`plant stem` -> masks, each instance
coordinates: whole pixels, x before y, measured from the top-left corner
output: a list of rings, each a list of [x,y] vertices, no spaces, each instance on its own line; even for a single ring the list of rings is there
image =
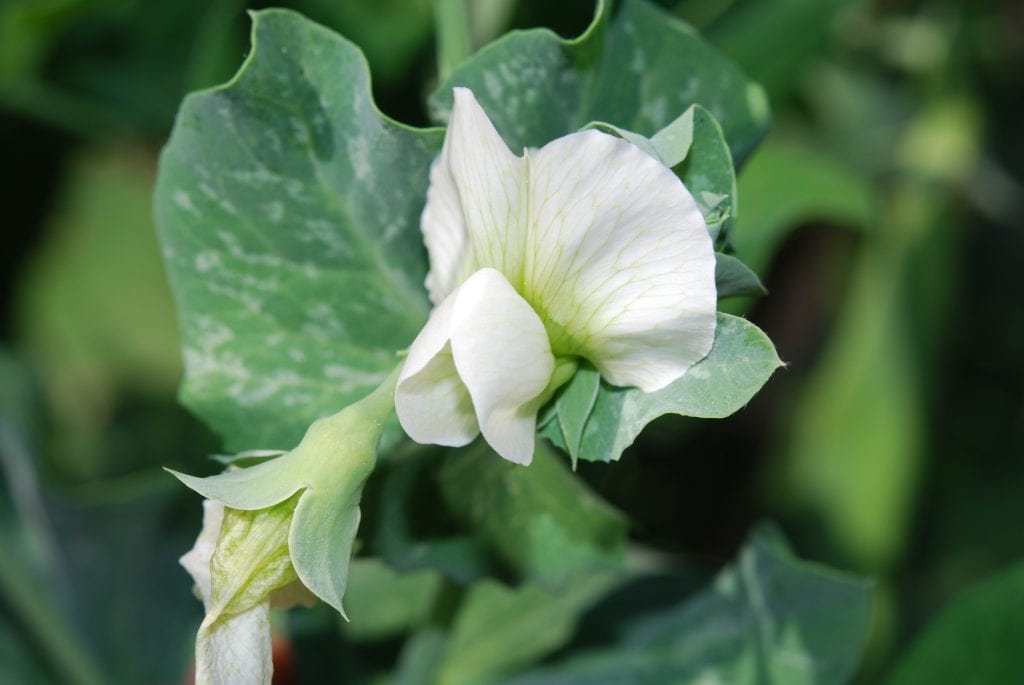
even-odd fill
[[[437,42],[439,80],[443,81],[453,69],[469,57],[472,51],[469,18],[465,0],[434,0],[434,12]]]

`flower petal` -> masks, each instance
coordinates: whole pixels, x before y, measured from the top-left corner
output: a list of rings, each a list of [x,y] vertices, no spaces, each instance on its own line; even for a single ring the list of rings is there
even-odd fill
[[[465,278],[482,266],[495,267],[507,274],[519,270],[522,261],[526,194],[525,161],[510,151],[470,91],[465,88],[455,88],[453,108],[441,155],[432,167],[427,202],[421,220],[421,226],[431,265],[426,283],[432,302],[437,305]]]
[[[196,642],[196,685],[219,685],[223,683],[236,683],[240,685],[270,685],[272,673],[271,629],[269,619],[269,602],[265,601],[242,613],[221,619],[211,625],[205,622],[200,628]],[[211,607],[212,580],[210,564],[216,547],[224,514],[224,504],[210,500],[203,500],[204,513],[202,529],[193,548],[181,558],[180,563],[192,576],[197,593],[207,610]]]
[[[180,558],[179,562],[191,576],[195,585],[194,589],[196,596],[204,602],[204,606],[209,603],[212,592],[212,576],[210,564],[220,532],[225,508],[223,504],[214,500],[204,499],[203,504],[203,521],[201,530],[192,549]]]
[[[554,360],[542,321],[502,274],[489,267],[476,272],[443,301],[412,346],[396,392],[396,408],[400,422],[414,440],[439,444],[466,444],[479,430],[498,455],[524,465],[532,460],[538,398],[546,388],[554,368]],[[465,412],[467,397],[474,415],[473,432]]]
[[[427,323],[410,347],[395,391],[395,409],[403,429],[414,440],[420,443],[462,447],[472,441],[479,433],[479,427],[469,393],[459,376],[452,357],[450,342],[451,330],[454,324],[458,289],[434,309]]]
[[[273,671],[271,633],[268,600],[244,612],[221,620],[211,627],[202,626],[197,636],[196,651],[196,685],[271,685]]]
[[[486,267],[477,272],[460,287],[457,308],[461,320],[452,330],[451,347],[455,365],[472,398],[482,433],[487,441],[502,457],[526,465],[532,460],[538,398],[548,385],[555,365],[546,331],[539,317],[502,274]]]
[[[523,293],[546,322],[556,354],[577,354],[590,360],[609,382],[652,392],[670,384],[710,351],[714,336],[716,300],[714,248],[695,200],[671,170],[623,140],[591,130],[557,139],[529,157],[529,231]]]

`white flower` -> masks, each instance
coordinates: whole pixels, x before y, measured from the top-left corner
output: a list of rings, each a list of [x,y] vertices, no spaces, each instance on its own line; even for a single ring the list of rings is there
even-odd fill
[[[259,538],[245,540],[238,535],[237,516],[234,521],[223,503],[207,499],[203,503],[204,512],[202,529],[192,549],[180,558],[180,563],[193,578],[195,594],[203,601],[206,616],[197,633],[195,653],[195,685],[270,685],[273,673],[270,611],[272,607],[311,606],[316,598],[298,581],[276,586],[269,592],[251,594],[240,610],[228,612],[221,600],[226,583],[230,599],[241,586],[249,590],[260,584],[261,565],[249,566],[238,572],[238,566],[262,558],[260,552],[267,552],[267,541]],[[214,561],[227,528],[234,548],[255,553],[248,555],[236,554],[234,558],[218,564]],[[247,532],[260,529],[259,523],[248,518],[242,528]],[[225,578],[225,566],[234,568],[236,572]]]
[[[714,250],[702,216],[690,193],[671,170],[622,139],[592,130],[567,135],[519,158],[508,149],[469,89],[455,88],[452,113],[442,152],[432,168],[428,196],[421,223],[431,267],[426,282],[435,310],[410,349],[395,392],[396,409],[403,428],[415,441],[453,446],[466,445],[480,433],[502,457],[526,465],[532,459],[537,411],[548,396],[557,362],[588,359],[608,382],[652,392],[668,385],[709,352],[714,338],[716,301]]]
[[[268,599],[239,614],[226,618],[215,628],[204,622],[197,637],[196,648],[196,685],[219,685],[223,683],[262,684],[270,683],[272,674],[270,604]],[[180,562],[194,579],[196,591],[208,612],[211,607],[212,585],[211,562],[220,532],[224,514],[224,504],[209,500],[203,500],[204,513],[202,529],[193,548],[181,558]]]

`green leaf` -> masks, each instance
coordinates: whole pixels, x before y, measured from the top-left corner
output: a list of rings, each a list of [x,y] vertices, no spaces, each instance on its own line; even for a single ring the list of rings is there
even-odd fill
[[[44,231],[45,241],[19,272],[15,299],[16,323],[12,331],[37,367],[55,414],[49,437],[63,446],[52,455],[52,467],[63,477],[76,481],[119,475],[158,463],[143,464],[140,454],[155,452],[137,443],[131,455],[109,449],[109,425],[124,396],[171,402],[181,374],[180,348],[172,299],[160,262],[160,254],[152,224],[152,192],[155,158],[147,148],[122,145],[78,155],[71,161],[63,186],[51,202],[55,211]]]
[[[824,219],[857,227],[869,227],[875,218],[873,193],[868,181],[823,151],[781,140],[772,136],[747,163],[738,182],[739,193],[743,200],[744,211],[734,236],[735,250],[756,273],[765,273],[779,243],[802,221]]]
[[[951,603],[926,629],[886,681],[886,685],[920,685],[936,683],[1009,683],[1024,682],[1024,652],[1020,649],[1024,626],[1024,563],[1018,563],[971,588]]]
[[[83,387],[94,397],[105,399],[123,388],[169,396],[180,377],[180,355],[172,301],[160,264],[160,254],[152,228],[153,157],[146,149],[116,148],[77,157],[70,168],[67,182],[59,197],[49,233],[52,237],[35,256],[18,283],[19,338],[23,347],[31,350],[61,406],[76,406],[77,416],[88,411],[90,402],[82,402]]]
[[[162,155],[156,194],[156,217],[182,325],[186,370],[181,399],[225,438],[229,450],[287,447],[296,443],[309,423],[365,394],[395,365],[395,351],[407,347],[425,320],[429,307],[423,283],[426,267],[418,223],[426,192],[429,164],[441,144],[441,131],[408,129],[383,117],[373,104],[365,60],[353,44],[288,10],[270,10],[254,14],[252,53],[238,75],[226,86],[188,96],[179,113],[173,134]]]
[[[382,557],[392,568],[406,572],[427,568],[436,570],[456,583],[465,584],[492,574],[492,569],[482,542],[475,537],[466,534],[437,537],[423,534],[420,530],[439,518],[436,495],[431,491],[429,501],[430,522],[425,521],[424,512],[416,508],[416,485],[429,481],[440,457],[440,449],[424,449],[404,460],[386,462],[379,467],[375,479],[382,484],[378,498],[379,508],[374,519],[375,526],[371,533],[363,533],[372,539],[373,552]]]
[[[644,616],[622,627],[620,641],[606,649],[573,656],[556,665],[505,682],[509,685],[641,685],[723,683],[734,685],[843,685],[855,671],[868,630],[871,594],[869,584],[796,559],[774,529],[761,529],[754,533],[733,565],[723,571],[709,588],[675,606]]]
[[[808,64],[829,46],[828,36],[834,32],[837,15],[852,4],[851,0],[758,0],[733,3],[720,19],[707,28],[706,37],[717,47],[734,59],[754,78],[766,88],[773,102],[781,101],[805,76]],[[771,31],[766,31],[765,26],[771,26]]]
[[[491,681],[496,677],[537,660],[565,643],[571,636],[581,614],[597,599],[623,580],[622,574],[606,573],[577,577],[563,589],[557,591],[534,585],[526,585],[513,589],[494,581],[486,581],[473,585],[454,621],[446,652],[446,657],[436,678],[437,685],[472,685]]]
[[[753,271],[737,258],[721,253],[716,253],[716,288],[719,299],[737,296],[758,296],[767,294],[767,290]]]
[[[377,559],[360,558],[351,560],[346,603],[350,622],[344,625],[346,633],[359,640],[378,640],[393,637],[426,621],[443,579],[438,573],[428,570],[422,570],[410,573],[399,573]]]
[[[422,59],[423,49],[429,46],[434,26],[433,3],[426,0],[347,0],[340,2],[333,0],[301,0],[296,7],[314,20],[331,27],[360,46],[369,61],[375,84],[392,88],[402,83],[411,71],[418,69],[416,62]]]
[[[470,87],[512,149],[539,145],[579,129],[590,121],[602,121],[650,138],[695,103],[707,108],[721,124],[734,158],[744,159],[766,132],[769,121],[768,105],[763,91],[684,23],[643,0],[625,0],[614,18],[602,12],[588,30],[576,40],[563,40],[547,29],[512,32],[481,50],[448,77],[429,100],[436,119],[445,120],[451,108],[451,89],[457,85]]]
[[[908,268],[904,252],[881,236],[893,237],[897,228],[889,223],[890,233],[877,233],[873,245],[859,253],[834,330],[818,362],[794,402],[791,433],[785,450],[790,502],[809,511],[830,529],[831,538],[860,569],[882,570],[898,561],[907,550],[906,540],[911,531],[915,492],[928,442],[926,381],[921,375],[921,352],[906,308]]]
[[[660,391],[648,394],[634,388],[615,387],[602,382],[592,409],[585,417],[579,416],[580,404],[555,405],[558,416],[558,426],[586,423],[577,454],[572,452],[573,445],[564,434],[554,434],[551,422],[540,433],[560,446],[565,445],[571,457],[604,462],[617,460],[645,426],[656,418],[669,413],[702,418],[722,418],[740,409],[760,388],[781,364],[771,342],[760,329],[744,319],[719,313],[714,344],[710,353],[676,381]],[[593,381],[582,371],[563,389],[563,393],[579,392],[574,386]]]
[[[489,450],[465,449],[449,453],[437,475],[445,502],[458,518],[476,532],[504,560],[524,575],[552,584],[559,584],[579,571],[617,567],[621,560],[627,525],[622,515],[598,497],[560,463],[559,458],[538,444],[532,463],[527,469],[502,459]]]

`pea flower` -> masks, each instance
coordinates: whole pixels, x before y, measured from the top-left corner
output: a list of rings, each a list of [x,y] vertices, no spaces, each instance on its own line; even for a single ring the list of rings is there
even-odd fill
[[[433,166],[421,227],[431,264],[426,283],[435,310],[411,346],[396,387],[395,406],[402,427],[415,441],[451,446],[469,444],[479,433],[505,459],[527,465],[532,459],[537,412],[558,386],[570,378],[579,359],[590,361],[608,383],[656,392],[681,376],[712,349],[716,319],[715,254],[704,220],[694,198],[671,170],[627,141],[592,129],[568,135],[518,157],[506,145],[469,89],[455,88],[452,114],[441,154]]]

